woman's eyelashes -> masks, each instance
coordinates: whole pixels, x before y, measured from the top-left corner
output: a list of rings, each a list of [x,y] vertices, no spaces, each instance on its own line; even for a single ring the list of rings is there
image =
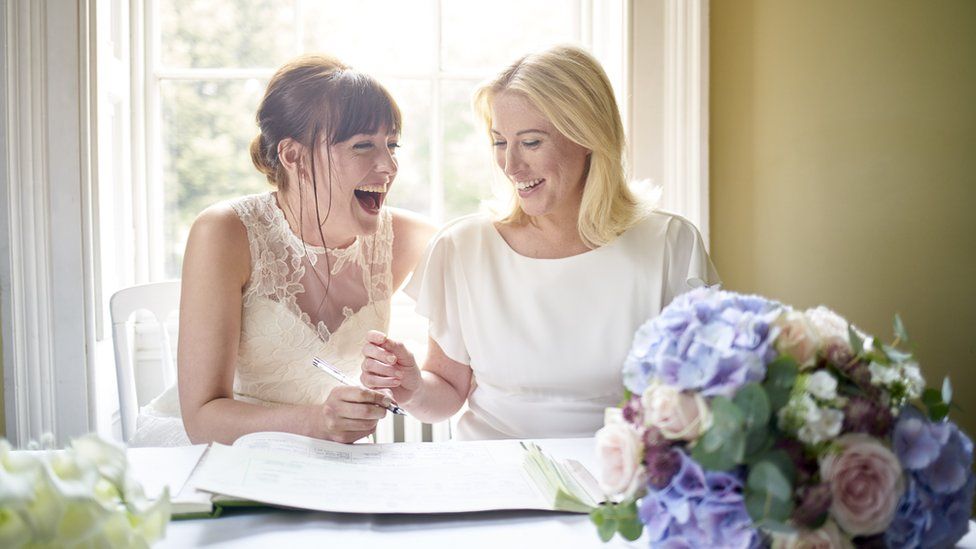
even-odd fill
[[[353,149],[359,151],[365,151],[370,150],[376,147],[375,143],[368,141],[364,141],[353,144]],[[390,142],[385,145],[391,152],[395,152],[400,147],[399,143],[395,142]]]
[[[542,142],[538,139],[533,139],[529,140],[524,140],[520,142],[524,147],[531,149],[537,148]],[[497,148],[503,148],[507,146],[507,142],[505,141],[497,140],[492,143],[492,145]]]

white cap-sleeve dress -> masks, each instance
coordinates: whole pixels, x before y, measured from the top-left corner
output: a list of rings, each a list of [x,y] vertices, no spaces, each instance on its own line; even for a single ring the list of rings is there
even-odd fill
[[[655,211],[609,244],[582,254],[559,259],[534,259],[519,254],[510,248],[486,215],[463,216],[442,229],[431,243],[405,291],[417,300],[417,311],[430,320],[430,335],[450,358],[471,367],[473,375],[468,411],[459,419],[458,439],[533,438],[591,436],[602,426],[604,408],[618,404],[623,395],[621,368],[637,328],[681,293],[701,285],[719,282],[697,229],[683,217]]]

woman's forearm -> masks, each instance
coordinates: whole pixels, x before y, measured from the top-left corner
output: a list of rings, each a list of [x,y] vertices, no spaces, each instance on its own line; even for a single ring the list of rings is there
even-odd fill
[[[183,411],[184,424],[188,436],[194,444],[207,443],[214,441],[226,444],[230,444],[244,434],[265,431],[276,431],[293,433],[308,436],[322,436],[313,430],[315,410],[310,406],[288,405],[272,408],[228,398],[217,398],[206,403],[189,413]]]
[[[447,419],[453,415],[459,410],[466,399],[467,395],[461,395],[457,389],[438,374],[426,370],[421,372],[421,385],[409,401],[400,403],[410,414],[426,423],[436,423]]]

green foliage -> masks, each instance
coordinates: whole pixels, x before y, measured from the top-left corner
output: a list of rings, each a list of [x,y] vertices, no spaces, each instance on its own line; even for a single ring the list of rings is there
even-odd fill
[[[636,540],[640,537],[643,530],[643,524],[638,518],[636,500],[624,503],[604,503],[590,512],[590,519],[597,527],[598,533],[602,541],[608,542],[616,532],[626,539],[632,541]]]
[[[855,355],[860,355],[864,350],[863,340],[851,324],[848,324],[848,334],[851,347]]]
[[[713,421],[711,427],[704,433],[692,450],[691,455],[703,468],[710,470],[727,470],[744,461],[746,450],[745,414],[732,400],[722,396],[715,396],[711,402]]]
[[[948,415],[949,409],[949,404],[943,400],[942,394],[939,390],[932,388],[926,388],[923,392],[921,399],[927,409],[929,417],[932,421],[940,421]]]
[[[766,448],[771,441],[769,435],[769,423],[771,415],[770,402],[765,389],[757,383],[748,383],[738,391],[733,400],[736,405],[744,414],[744,427],[746,434],[745,460]]]
[[[909,337],[906,330],[900,315],[896,313],[894,319],[893,327],[895,336],[897,340],[903,343],[909,342]]]
[[[767,365],[767,377],[763,384],[770,404],[771,413],[774,413],[787,404],[798,374],[799,369],[795,360],[788,356],[782,356]]]
[[[773,522],[783,523],[789,518],[793,508],[793,483],[791,479],[795,473],[783,469],[784,465],[793,468],[788,459],[784,461],[777,459],[763,459],[758,462],[750,469],[745,488],[745,498],[747,510],[751,518],[758,523]]]
[[[740,388],[733,400],[737,407],[743,412],[744,418],[744,426],[746,431],[763,430],[765,431],[769,421],[771,412],[769,399],[765,390],[758,383],[749,383]]]

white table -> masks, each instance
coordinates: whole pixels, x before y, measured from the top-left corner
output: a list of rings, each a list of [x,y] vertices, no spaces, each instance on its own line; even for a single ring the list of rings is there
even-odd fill
[[[586,515],[532,511],[506,511],[444,515],[372,515],[293,511],[265,508],[229,509],[220,518],[174,521],[169,524],[166,537],[156,546],[163,548],[212,547],[295,549],[308,547],[388,549],[484,548],[489,549],[551,548],[595,548],[648,547],[646,539],[628,542],[617,536],[606,545],[600,541],[595,528]],[[587,442],[562,440],[540,441],[540,445],[553,456],[577,459],[595,473],[597,469],[591,439]],[[971,523],[970,533],[958,547],[976,549],[976,524]]]

